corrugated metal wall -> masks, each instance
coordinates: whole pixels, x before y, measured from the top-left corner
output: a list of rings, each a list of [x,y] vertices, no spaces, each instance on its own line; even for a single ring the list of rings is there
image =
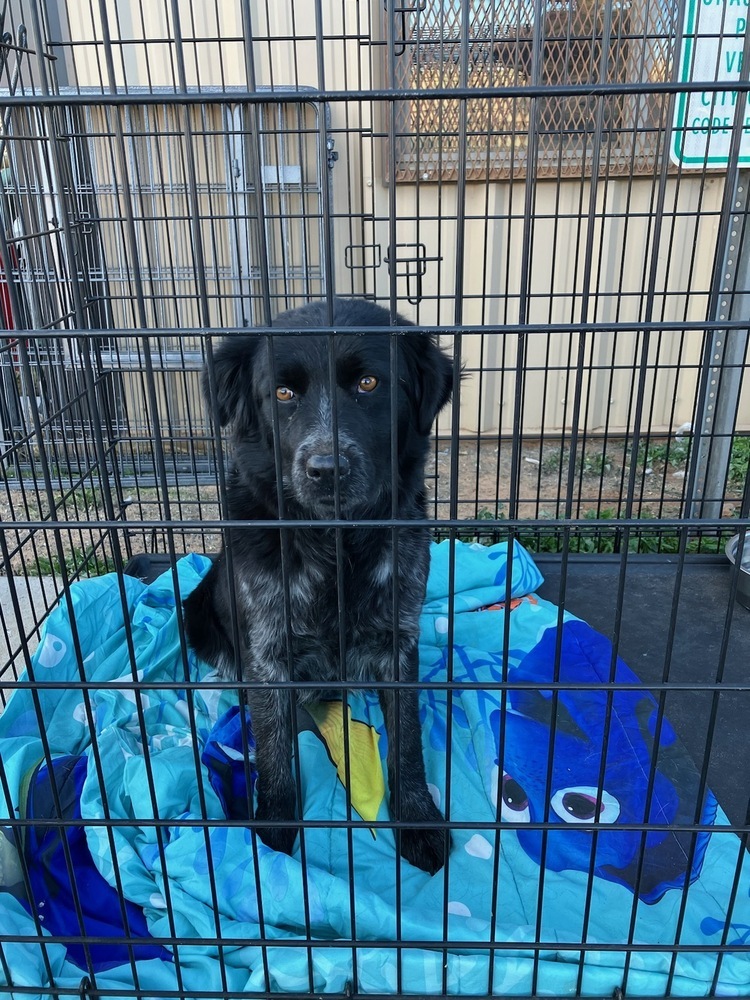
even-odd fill
[[[525,320],[543,328],[525,337],[523,433],[562,431],[574,422],[572,375],[580,350],[583,354],[581,397],[587,431],[618,432],[630,426],[635,378],[644,358],[649,373],[645,403],[651,430],[669,430],[692,420],[716,242],[724,174],[673,174],[658,194],[659,162],[646,174],[541,178],[533,181],[487,178],[461,186],[449,180],[388,183],[388,101],[330,101],[327,133],[339,157],[331,172],[334,243],[332,284],[339,294],[369,294],[387,302],[392,288],[387,260],[397,268],[396,301],[402,314],[425,325],[461,323],[485,327],[486,334],[463,341],[468,377],[462,388],[461,423],[465,432],[494,434],[513,430],[518,337],[493,332],[493,326]],[[152,4],[137,12],[130,3],[109,1],[106,31],[93,6],[59,4],[59,25],[50,24],[50,36],[76,42],[57,49],[62,84],[75,88],[245,88],[253,72],[256,86],[371,90],[386,81],[388,53],[379,3],[323,2],[318,10],[325,26],[321,61],[317,60],[315,4],[252,4],[253,59],[247,63],[241,2],[225,2],[215,6],[180,3],[182,38],[176,40],[167,5]],[[124,293],[118,321],[128,326],[132,275],[116,219],[120,167],[108,162],[107,142],[118,114],[125,132],[143,132],[130,140],[129,184],[136,204],[171,218],[138,230],[153,306],[145,322],[162,328],[202,322],[191,298],[193,279],[189,262],[183,271],[179,248],[191,249],[190,207],[178,201],[185,196],[181,109],[151,109],[101,109],[101,143],[94,122],[89,139],[97,198],[105,220],[103,241],[111,294]],[[242,303],[252,300],[254,242],[246,220],[252,183],[232,175],[243,128],[216,106],[192,110],[196,133],[206,132],[198,176],[206,203],[204,242],[210,264],[211,314],[220,325],[258,317]],[[279,264],[277,309],[322,291],[320,176],[310,191],[298,186],[291,202],[273,188],[280,139],[270,137],[263,151],[268,215],[304,218],[301,229],[277,224],[267,241]],[[694,330],[651,335],[648,344],[626,324],[641,321],[697,323]],[[617,324],[618,332],[589,333],[582,345],[576,327],[581,323]],[[305,122],[305,145],[318,140],[323,129],[315,116]],[[745,387],[738,426],[750,425],[750,395]],[[105,65],[101,43],[106,34],[114,42],[115,62]],[[388,249],[394,232],[388,218],[395,206],[397,252]],[[157,285],[166,280],[169,294],[159,297]],[[546,333],[552,324],[570,328]],[[105,225],[110,203],[113,225]],[[316,160],[308,147],[304,160]]]

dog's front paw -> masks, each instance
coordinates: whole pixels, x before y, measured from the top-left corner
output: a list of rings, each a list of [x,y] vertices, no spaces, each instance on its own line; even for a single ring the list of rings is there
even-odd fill
[[[406,861],[431,875],[435,875],[443,867],[447,853],[450,848],[450,835],[448,829],[402,829],[401,834],[401,855]]]
[[[266,846],[280,853],[292,855],[298,831],[297,827],[291,826],[276,827],[270,824],[269,826],[257,826],[257,832],[260,838]],[[295,816],[294,802],[285,796],[275,803],[269,803],[259,800],[254,816],[255,820],[272,824],[279,821],[293,820]]]
[[[413,865],[433,876],[442,868],[451,845],[450,832],[443,826],[438,828],[409,828],[401,830],[400,839],[400,849],[402,857]],[[444,824],[444,818],[425,788],[424,796],[410,803],[403,811],[405,822]]]
[[[257,832],[260,838],[265,845],[275,851],[289,855],[292,855],[297,834],[297,828],[293,827],[287,827],[279,828],[267,827],[265,828],[258,828]]]

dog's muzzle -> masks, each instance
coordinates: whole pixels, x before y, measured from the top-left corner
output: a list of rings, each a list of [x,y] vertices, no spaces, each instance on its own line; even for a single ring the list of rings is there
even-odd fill
[[[350,471],[350,462],[346,456],[323,453],[312,455],[308,458],[305,469],[307,477],[322,489],[328,489],[332,491],[335,485],[337,465],[339,481],[348,476]]]
[[[312,510],[320,506],[332,506],[337,489],[342,507],[360,503],[366,496],[367,477],[364,457],[355,442],[340,436],[338,449],[334,449],[332,440],[324,438],[309,438],[300,445],[295,456],[292,480],[294,492],[299,502]]]

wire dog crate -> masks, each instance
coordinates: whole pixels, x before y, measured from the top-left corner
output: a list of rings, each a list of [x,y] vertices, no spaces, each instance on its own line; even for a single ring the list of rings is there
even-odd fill
[[[750,397],[746,375],[750,294],[747,108],[750,44],[743,7],[690,0],[372,0],[122,4],[5,0],[1,6],[0,376],[0,996],[267,997],[276,993],[645,996],[750,994],[749,818],[750,598],[742,551],[750,519]],[[453,839],[443,870],[431,877],[399,860],[383,779],[384,731],[376,694],[358,685],[294,717],[301,832],[293,858],[264,849],[252,823],[253,751],[244,720],[247,687],[207,671],[189,650],[178,606],[226,537],[226,447],[201,395],[200,372],[219,340],[269,325],[283,310],[336,296],[362,298],[389,307],[397,342],[400,313],[463,367],[450,404],[435,423],[427,481],[432,567],[422,624],[420,708],[429,785]],[[333,521],[338,540],[358,527]]]

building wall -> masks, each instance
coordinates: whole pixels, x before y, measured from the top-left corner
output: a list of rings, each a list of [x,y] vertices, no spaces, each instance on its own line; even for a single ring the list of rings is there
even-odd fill
[[[136,126],[130,109],[94,109],[88,113],[89,143],[104,224],[104,257],[113,285],[123,291],[118,323],[140,325],[127,304],[135,274],[120,223],[129,198],[131,214],[150,217],[138,230],[141,282],[151,282],[169,245],[168,278],[182,304],[178,309],[166,294],[145,321],[159,327],[239,324],[258,320],[258,256],[264,243],[277,268],[276,310],[332,288],[339,294],[366,294],[388,304],[393,289],[387,262],[394,233],[400,259],[394,291],[399,312],[415,322],[446,327],[459,323],[476,329],[463,337],[462,354],[468,374],[461,387],[461,426],[468,433],[510,433],[519,421],[525,433],[562,431],[578,424],[591,432],[627,430],[632,424],[639,377],[651,429],[669,431],[692,421],[715,253],[724,174],[674,172],[660,185],[658,163],[650,174],[531,178],[394,182],[389,102],[366,96],[386,83],[388,54],[381,3],[329,0],[313,3],[248,3],[249,23],[240,0],[213,5],[178,2],[179,22],[172,19],[171,5],[109,0],[104,21],[98,6],[51,1],[46,26],[62,87],[89,90],[220,90],[255,86],[357,91],[362,99],[334,100],[304,113],[298,150],[281,154],[279,143],[290,134],[288,119],[263,139],[264,207],[271,220],[261,235],[252,230],[254,183],[239,148],[254,128],[253,110],[228,112],[213,104],[189,111],[152,109]],[[202,240],[212,289],[208,311],[194,299],[195,242],[184,157],[196,156]],[[326,273],[323,190],[327,174],[330,178],[333,249],[330,274]],[[626,324],[645,321],[688,324],[680,332],[637,333]],[[107,154],[119,130],[128,133],[127,150],[143,149],[117,162]],[[738,425],[750,427],[750,391],[745,386]],[[279,159],[307,164],[299,177],[278,167]],[[338,158],[329,173],[322,144],[331,139]],[[524,336],[506,328],[521,321],[538,327]],[[394,102],[393,120],[408,111],[407,100]],[[416,270],[415,245],[423,246],[423,275]],[[584,323],[602,324],[598,333],[578,332]],[[274,105],[264,112],[266,124],[282,113]],[[114,42],[112,62],[105,59],[104,39]],[[283,214],[305,220],[284,229]],[[155,175],[144,178],[142,164],[157,165]],[[572,376],[582,357],[580,382]],[[233,211],[245,219],[238,231]]]

